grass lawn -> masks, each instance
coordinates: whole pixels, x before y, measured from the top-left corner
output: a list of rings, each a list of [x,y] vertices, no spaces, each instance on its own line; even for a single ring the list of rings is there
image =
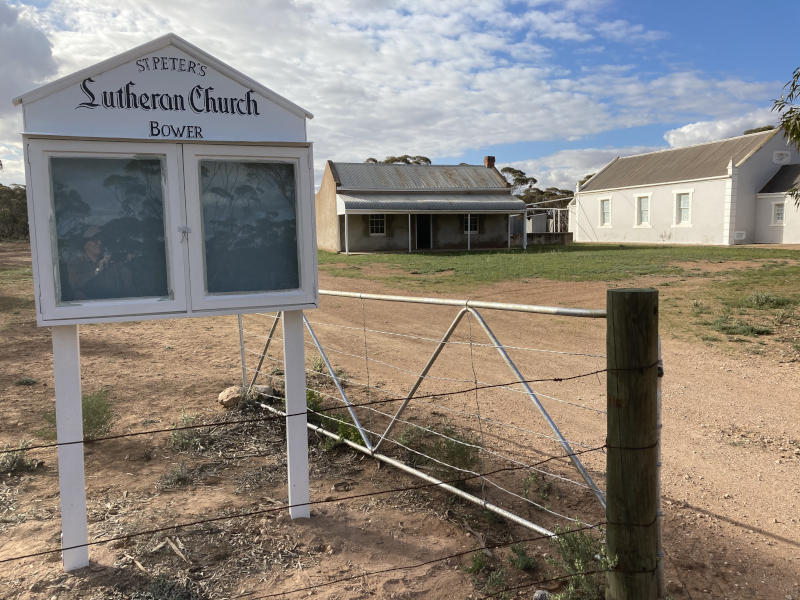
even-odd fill
[[[612,285],[654,285],[660,289],[662,322],[675,335],[697,339],[709,344],[722,342],[743,348],[746,352],[762,354],[770,345],[790,359],[800,358],[800,318],[796,310],[800,304],[800,250],[743,247],[659,246],[581,245],[532,247],[527,250],[346,255],[320,251],[319,259],[320,270],[331,275],[367,279],[406,289],[457,296],[467,294],[473,288],[503,281],[530,281],[538,278],[559,281],[605,281]]]
[[[695,271],[689,263],[730,263],[742,261],[775,261],[800,261],[800,251],[751,248],[597,245],[582,244],[566,246],[536,246],[526,250],[455,252],[344,255],[320,251],[319,258],[320,270],[332,275],[378,280],[386,283],[409,284],[439,291],[451,290],[502,281],[538,278],[566,281],[620,281],[648,275],[688,277],[708,275],[700,266]],[[384,273],[375,273],[376,265],[384,266]]]

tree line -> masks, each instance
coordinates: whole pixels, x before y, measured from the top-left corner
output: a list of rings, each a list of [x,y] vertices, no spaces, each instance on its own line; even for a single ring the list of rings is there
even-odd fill
[[[28,239],[28,225],[26,195],[25,186],[14,184],[7,186],[0,184],[0,239]]]

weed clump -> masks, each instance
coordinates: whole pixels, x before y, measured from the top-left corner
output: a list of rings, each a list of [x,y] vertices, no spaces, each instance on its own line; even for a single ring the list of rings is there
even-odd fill
[[[737,336],[748,336],[753,337],[763,335],[771,335],[774,331],[769,327],[756,325],[740,320],[731,318],[730,314],[724,314],[711,322],[711,327],[715,330],[726,335]]]
[[[82,395],[81,403],[82,409],[83,437],[85,441],[91,441],[103,437],[111,431],[115,418],[110,402],[108,398],[109,389],[102,389],[95,392]],[[56,438],[56,417],[55,410],[44,414],[44,419],[51,426],[38,433],[44,437],[51,439]]]
[[[613,568],[616,564],[616,557],[609,557],[605,545],[601,540],[596,538],[584,531],[565,532],[556,527],[555,532],[557,536],[553,538],[557,544],[558,556],[546,559],[552,564],[569,575],[565,589],[554,595],[556,600],[602,600],[605,596],[605,579],[603,573]]]
[[[182,413],[181,421],[173,426],[173,431],[170,432],[170,444],[172,448],[178,451],[201,452],[211,445],[213,441],[208,428],[196,427],[198,419],[198,415],[189,415],[184,410]]]
[[[399,443],[408,448],[406,459],[410,465],[416,467],[423,466],[441,479],[452,479],[467,472],[476,471],[481,462],[480,455],[480,447],[477,441],[467,434],[458,430],[450,424],[445,424],[432,432],[416,427],[406,427],[398,438]]]
[[[0,474],[20,474],[18,473],[33,471],[43,464],[42,460],[30,459],[26,457],[26,452],[30,445],[28,441],[22,440],[17,447],[12,447],[7,444],[4,445],[3,451],[0,455]]]
[[[514,544],[510,546],[511,554],[509,560],[513,567],[521,571],[531,572],[536,570],[538,566],[534,557],[529,555],[524,545],[520,544]]]
[[[797,305],[797,302],[790,298],[782,296],[777,296],[769,292],[762,291],[758,291],[740,300],[739,304],[739,308],[769,309],[780,308]]]
[[[324,407],[322,395],[317,392],[306,389],[306,400],[308,413],[307,417],[309,422],[338,435],[342,438],[356,443],[363,444],[363,441],[357,428],[349,421],[349,417],[338,415],[334,418],[323,413],[322,410]],[[335,442],[331,441],[331,445],[335,445]]]

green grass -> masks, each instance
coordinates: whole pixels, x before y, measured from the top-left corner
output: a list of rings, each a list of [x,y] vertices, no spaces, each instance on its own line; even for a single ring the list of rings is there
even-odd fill
[[[495,283],[500,281],[536,278],[564,281],[619,281],[649,275],[665,277],[708,278],[708,274],[676,263],[706,262],[721,263],[732,261],[772,261],[774,267],[800,274],[800,267],[782,265],[778,261],[789,259],[800,259],[800,251],[775,249],[684,246],[624,246],[582,244],[565,246],[539,246],[526,249],[462,252],[413,253],[346,255],[320,251],[319,258],[320,270],[330,275],[370,279],[392,284],[410,284],[433,289],[448,289]],[[383,266],[380,274],[370,267]]]

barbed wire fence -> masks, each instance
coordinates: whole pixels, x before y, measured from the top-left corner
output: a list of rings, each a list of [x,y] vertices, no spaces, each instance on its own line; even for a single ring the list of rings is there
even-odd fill
[[[424,483],[309,503],[318,504],[426,488],[444,489],[540,534],[532,538],[518,537],[514,544],[536,539],[555,539],[565,534],[604,526],[605,396],[606,356],[591,348],[532,347],[518,341],[504,347],[489,329],[489,340],[480,342],[474,326],[483,316],[464,307],[444,336],[436,337],[430,316],[420,317],[416,326],[400,330],[382,308],[369,312],[367,298],[359,297],[360,308],[308,313],[306,338],[308,415],[311,430],[422,478]],[[245,315],[238,317],[243,388],[265,414],[95,438],[94,443],[135,436],[284,419],[280,314]],[[92,545],[230,519],[251,517],[289,508],[285,506],[209,518],[88,542]],[[492,592],[487,598],[542,583],[582,575],[571,574]],[[0,557],[0,564],[65,550],[61,548],[12,557]],[[498,349],[512,368],[507,378],[498,378]],[[64,443],[29,446],[24,450],[53,448]],[[318,585],[281,593],[308,592]],[[461,332],[456,327],[465,315],[465,326]],[[413,565],[395,567],[400,570],[417,568]],[[554,418],[562,428],[549,426]]]

